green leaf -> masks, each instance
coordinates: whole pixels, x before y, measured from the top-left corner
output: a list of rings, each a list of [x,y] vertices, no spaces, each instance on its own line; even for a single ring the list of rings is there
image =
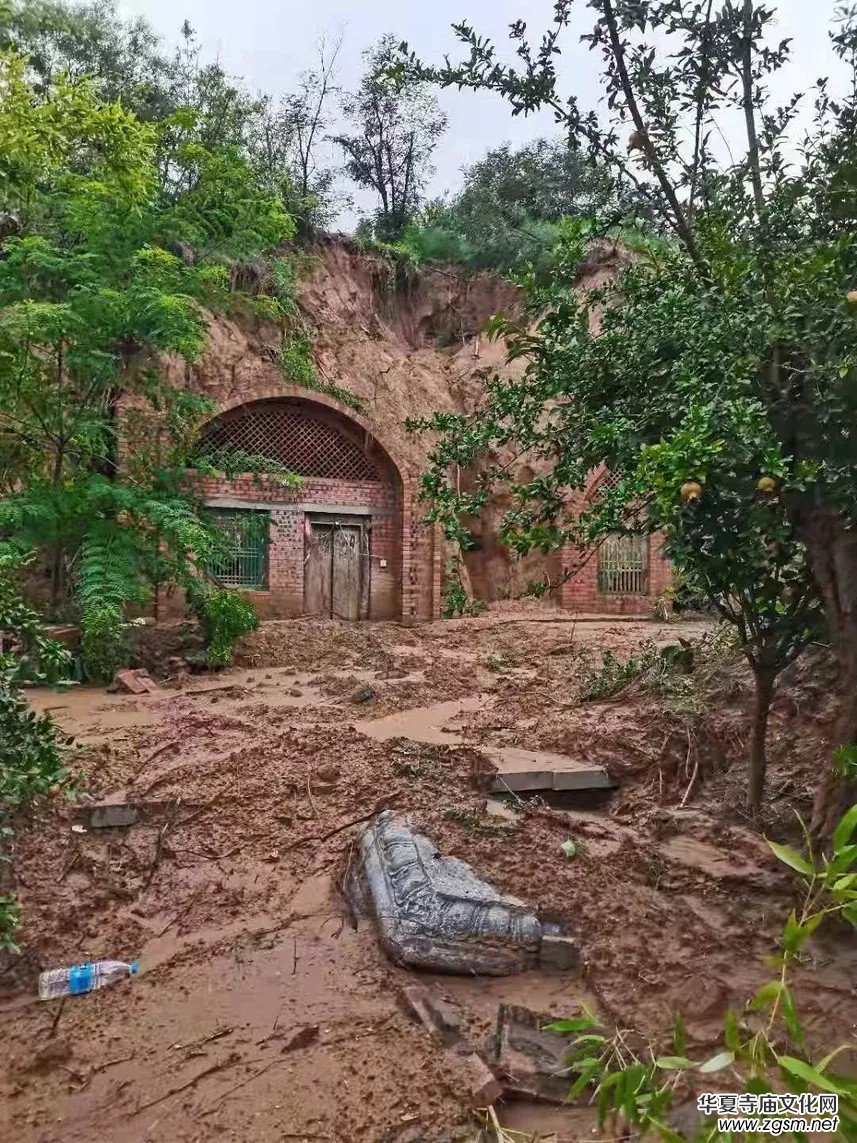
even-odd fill
[[[833,833],[832,840],[833,849],[836,854],[843,850],[850,841],[857,825],[857,804],[851,806],[836,826]]]
[[[589,1016],[584,1017],[558,1020],[543,1026],[543,1030],[559,1033],[563,1033],[584,1031],[597,1026],[597,1022]]]
[[[577,847],[573,840],[567,839],[561,843],[561,851],[567,859],[572,859],[576,857],[578,853]]]
[[[727,1011],[724,1021],[724,1037],[727,1048],[733,1052],[737,1053],[740,1047],[740,1035],[738,1019],[735,1013],[731,1009]]]
[[[774,842],[766,838],[767,844],[777,858],[782,862],[798,872],[812,877],[815,872],[814,868],[804,857],[791,847]]]
[[[735,1059],[734,1051],[724,1050],[709,1059],[699,1066],[699,1072],[703,1074],[710,1074],[721,1071],[733,1063]]]
[[[655,1059],[654,1063],[656,1067],[665,1070],[683,1070],[697,1067],[696,1062],[689,1059],[683,1056],[663,1056]]]
[[[802,1043],[804,1038],[802,1030],[798,1021],[792,997],[789,989],[783,986],[780,995],[780,1008],[785,1023],[792,1038],[798,1043]]]
[[[667,1143],[686,1143],[685,1138],[670,1127],[655,1118],[650,1117],[649,1122],[655,1129],[660,1137]]]
[[[782,944],[786,952],[791,953],[796,953],[809,935],[809,929],[804,925],[798,924],[794,910],[792,910],[787,921],[783,931]]]
[[[748,1006],[751,1010],[755,1011],[769,1004],[772,1005],[779,997],[783,988],[782,984],[778,981],[770,981],[761,987],[751,1000]]]
[[[801,1059],[788,1056],[778,1056],[778,1063],[780,1067],[790,1074],[816,1087],[829,1092],[839,1093],[843,1090],[837,1085],[834,1080],[824,1075],[819,1071]]]
[[[673,1047],[677,1055],[683,1055],[686,1048],[686,1036],[684,1023],[680,1015],[676,1015],[674,1019],[673,1030]]]
[[[828,864],[825,871],[828,876],[832,875],[843,874],[852,866],[857,858],[857,844],[852,844],[846,846],[835,854],[833,858]]]

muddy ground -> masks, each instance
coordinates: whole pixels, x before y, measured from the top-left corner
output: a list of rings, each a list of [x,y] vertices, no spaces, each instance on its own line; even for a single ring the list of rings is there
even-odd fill
[[[444,852],[469,861],[480,875],[534,904],[578,937],[584,961],[581,974],[528,973],[505,979],[445,978],[441,983],[478,1047],[486,1040],[500,1000],[566,1016],[588,1002],[607,1019],[657,1038],[683,1012],[693,1048],[714,1045],[727,1007],[741,1006],[770,973],[765,964],[795,892],[794,879],[776,863],[741,809],[749,692],[734,671],[706,681],[721,697],[702,719],[634,684],[616,699],[580,702],[585,653],[629,655],[648,639],[662,645],[705,635],[705,624],[581,621],[543,611],[497,611],[481,617],[415,627],[295,621],[265,624],[241,650],[238,667],[218,675],[167,678],[157,693],[136,697],[92,688],[31,694],[36,709],[47,710],[84,745],[85,797],[154,802],[150,821],[126,829],[74,832],[73,806],[60,800],[18,827],[13,863],[24,914],[20,957],[0,962],[2,1065],[0,1137],[22,1143],[118,1141],[451,1140],[475,1138],[468,1093],[460,1075],[402,1004],[398,991],[416,975],[387,961],[370,932],[355,930],[338,886],[352,853],[357,820],[386,805],[408,813]],[[805,810],[833,716],[830,682],[813,664],[795,671],[774,707],[771,733],[771,800],[766,827],[778,837],[794,836],[794,808]],[[554,750],[607,768],[620,787],[605,805],[566,809],[519,805],[509,819],[489,812],[473,777],[484,749]],[[837,931],[817,940],[797,991],[809,1037],[826,1047],[852,1036],[857,1015],[853,945]],[[140,976],[84,997],[43,1004],[34,999],[39,969],[104,957],[141,960]],[[568,1140],[593,1137],[591,1112],[509,1104],[498,1108],[507,1125]],[[570,836],[579,854],[569,861],[559,847]]]

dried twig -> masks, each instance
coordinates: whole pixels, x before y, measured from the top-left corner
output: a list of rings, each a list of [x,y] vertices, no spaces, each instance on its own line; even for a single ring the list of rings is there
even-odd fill
[[[78,846],[75,846],[74,851],[69,859],[66,863],[57,879],[57,883],[62,882],[65,878],[72,870],[79,860],[81,856],[81,852]]]
[[[148,889],[156,873],[160,860],[163,845],[167,835],[174,825],[175,819],[181,804],[181,798],[178,798],[174,804],[170,813],[159,832],[152,863],[143,887],[143,893]]]
[[[63,1013],[67,997],[63,996],[61,1000],[56,1013],[54,1016],[48,1036],[49,1039],[53,1038],[56,1032],[58,1025]]]
[[[176,1050],[186,1050],[190,1048],[197,1048],[222,1038],[232,1033],[235,1029],[236,1025],[231,1025],[218,1030],[202,1038],[182,1044],[178,1043],[171,1047]]]
[[[321,835],[305,835],[286,846],[282,852],[286,852],[309,842],[323,842],[352,826],[369,820],[390,806],[389,801],[381,801],[370,812],[348,821]]]
[[[157,748],[149,754],[146,758],[142,760],[136,774],[132,780],[132,786],[136,783],[147,766],[162,754],[175,747],[179,746],[179,739],[173,738]]]
[[[202,1079],[236,1063],[240,1062],[241,1058],[240,1053],[233,1052],[223,1060],[208,1067],[186,1082],[171,1089],[162,1095],[137,1105],[134,1114],[138,1114],[142,1111],[158,1104],[192,1087]]]
[[[680,807],[684,807],[688,800],[696,780],[699,768],[699,750],[695,747],[692,733],[688,728],[688,752],[686,766],[689,761],[691,749],[694,754],[694,764],[691,776],[683,797],[680,803]]]
[[[173,916],[170,920],[156,935],[156,937],[163,937],[169,929],[179,920],[186,915],[201,894],[202,890],[200,890],[192,895],[189,901],[177,912]]]
[[[218,1096],[206,1107],[201,1110],[200,1114],[206,1114],[212,1110],[218,1104],[241,1088],[252,1082],[271,1069],[276,1066],[284,1064],[286,1061],[281,1058],[275,1058],[267,1063],[261,1068],[232,1087]]]

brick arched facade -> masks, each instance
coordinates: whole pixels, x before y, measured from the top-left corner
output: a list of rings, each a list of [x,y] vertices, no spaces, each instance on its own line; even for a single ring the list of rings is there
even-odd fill
[[[365,525],[365,573],[367,581],[361,616],[370,619],[401,618],[411,621],[436,617],[439,612],[441,558],[434,530],[419,523],[417,474],[378,439],[369,420],[328,395],[281,384],[276,385],[255,387],[251,400],[223,400],[201,434],[202,450],[208,441],[217,447],[233,433],[238,446],[249,452],[267,450],[259,445],[267,423],[292,452],[299,443],[301,486],[288,490],[268,477],[245,474],[229,480],[203,478],[197,483],[205,503],[215,510],[255,510],[266,513],[271,523],[266,585],[263,590],[247,590],[261,616],[279,618],[305,613],[305,574],[312,529],[329,521],[349,525],[362,521]],[[330,463],[334,429],[342,433],[341,469]],[[295,417],[305,417],[305,432],[295,425]],[[366,460],[365,466],[355,463],[358,448]],[[312,438],[318,437],[318,451],[312,452]],[[288,455],[275,457],[288,465]]]

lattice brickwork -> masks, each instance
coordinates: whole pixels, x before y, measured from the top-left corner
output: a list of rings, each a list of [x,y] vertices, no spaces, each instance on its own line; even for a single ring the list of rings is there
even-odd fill
[[[273,459],[298,475],[347,480],[381,480],[376,467],[358,445],[326,421],[308,416],[300,406],[282,403],[272,403],[247,408],[209,425],[203,432],[198,449],[198,454],[203,455],[222,450],[237,450]]]

